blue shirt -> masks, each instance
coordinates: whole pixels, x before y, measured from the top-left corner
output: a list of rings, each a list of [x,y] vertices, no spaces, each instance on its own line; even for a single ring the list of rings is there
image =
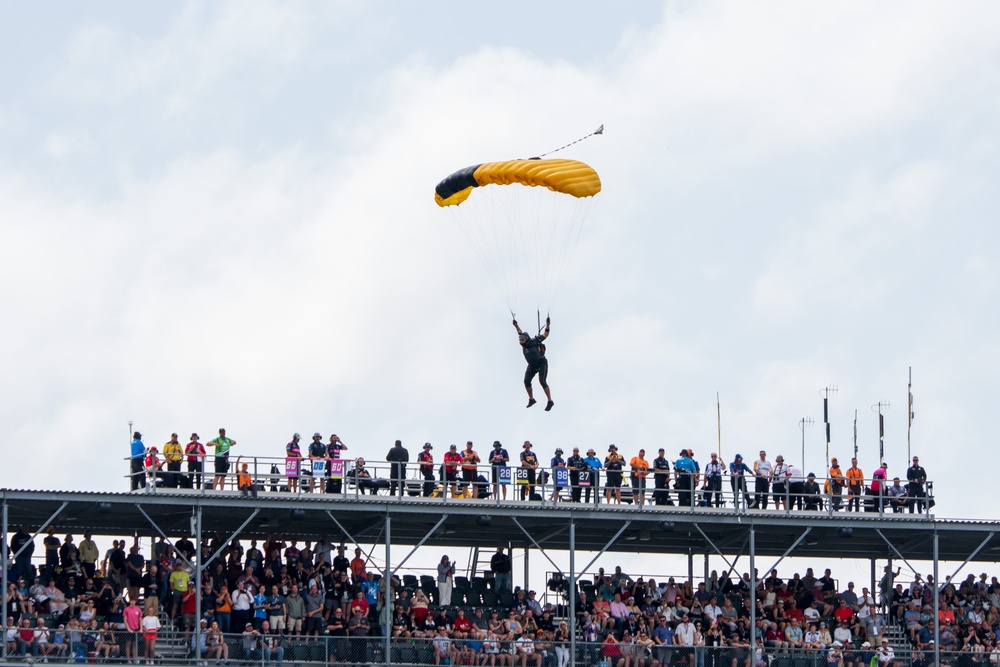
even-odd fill
[[[509,455],[506,449],[501,447],[502,448],[494,448],[489,457],[489,462],[494,466],[499,467],[506,466],[509,461]]]
[[[367,579],[361,583],[360,587],[364,592],[366,601],[371,605],[378,603],[379,583],[373,580],[367,580]]]
[[[143,442],[138,438],[134,438],[131,443],[131,458],[142,458],[145,453],[145,446]]]
[[[554,468],[562,466],[565,467],[565,460],[561,456],[557,456],[552,458],[550,463],[550,467]]]
[[[684,473],[693,474],[697,469],[693,460],[688,457],[681,457],[675,461],[675,471]]]
[[[729,464],[729,468],[731,476],[737,476],[744,473],[749,473],[752,475],[751,469],[744,463],[741,461],[738,465],[735,461]]]
[[[591,469],[598,470],[602,469],[602,461],[595,456],[587,456],[584,460]]]
[[[656,641],[658,640],[668,646],[673,645],[674,631],[669,625],[657,625],[652,632],[652,638]]]
[[[257,593],[253,599],[254,609],[255,607],[254,616],[256,618],[266,618],[267,612],[263,605],[266,603],[267,599],[263,594]]]

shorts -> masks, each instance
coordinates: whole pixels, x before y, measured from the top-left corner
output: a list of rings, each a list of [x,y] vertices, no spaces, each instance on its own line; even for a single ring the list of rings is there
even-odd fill
[[[269,617],[269,621],[270,627],[272,631],[279,631],[284,630],[286,625],[283,615],[273,615]]]
[[[524,374],[524,385],[529,386],[537,373],[540,385],[544,388],[547,388],[547,380],[548,364],[547,359],[544,358],[539,361],[533,363],[529,363]]]
[[[631,475],[631,482],[633,489],[637,491],[641,490],[645,490],[646,486],[646,477],[639,477],[635,475]]]
[[[619,471],[608,471],[606,475],[607,487],[622,487],[622,473]]]
[[[215,456],[215,473],[220,475],[228,473],[229,469],[229,459],[228,455]]]
[[[446,481],[452,482],[457,481],[458,477],[457,471],[453,470],[446,469],[445,470],[445,477]]]
[[[477,474],[477,470],[463,469],[463,481],[467,482],[472,483],[476,482]]]
[[[491,469],[491,476],[493,484],[499,484],[500,467],[494,465]]]
[[[287,628],[288,632],[301,632],[303,625],[303,618],[295,618],[289,617],[287,621]]]
[[[182,613],[183,625],[186,628],[194,628],[195,624],[196,615],[192,613]]]
[[[157,632],[144,632],[143,634],[143,638],[147,641],[155,640],[157,637]]]

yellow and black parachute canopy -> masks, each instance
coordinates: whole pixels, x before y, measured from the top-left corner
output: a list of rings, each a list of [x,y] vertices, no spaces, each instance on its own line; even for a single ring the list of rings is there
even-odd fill
[[[457,171],[443,179],[435,188],[435,201],[440,207],[456,206],[464,202],[469,196],[474,188],[479,186],[520,184],[526,186],[543,186],[555,192],[569,195],[577,198],[592,197],[601,191],[601,182],[597,172],[590,166],[582,162],[564,159],[523,159],[474,165]]]

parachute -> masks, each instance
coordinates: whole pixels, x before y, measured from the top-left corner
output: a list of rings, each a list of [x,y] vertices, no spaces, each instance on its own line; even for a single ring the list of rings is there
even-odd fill
[[[593,207],[594,198],[601,190],[600,177],[592,167],[577,160],[532,158],[480,164],[461,169],[444,178],[435,188],[435,202],[452,213],[456,223],[463,231],[482,262],[511,313],[516,313],[519,298],[530,295],[532,310],[550,312],[562,289],[583,224]]]

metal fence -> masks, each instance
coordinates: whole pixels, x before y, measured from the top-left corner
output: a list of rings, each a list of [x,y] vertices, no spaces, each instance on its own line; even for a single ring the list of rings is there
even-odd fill
[[[152,494],[158,489],[186,490],[207,495],[215,491],[232,491],[255,497],[261,494],[278,493],[299,495],[326,494],[345,496],[388,495],[439,500],[443,502],[472,499],[497,503],[508,501],[534,501],[546,506],[568,502],[594,505],[614,503],[633,506],[638,509],[685,508],[691,510],[710,508],[738,512],[771,508],[788,513],[802,511],[822,512],[853,511],[884,514],[907,513],[929,514],[935,503],[933,481],[917,489],[901,483],[907,494],[898,496],[892,481],[864,479],[855,487],[838,487],[829,478],[791,479],[768,485],[765,491],[756,489],[754,478],[724,476],[715,478],[649,474],[641,478],[626,471],[616,474],[603,471],[578,472],[563,468],[538,468],[477,466],[468,477],[460,465],[451,471],[438,461],[428,469],[415,462],[399,465],[384,461],[368,461],[359,469],[355,460],[259,457],[242,457],[238,466],[246,464],[248,485],[241,489],[237,460],[207,456],[196,471],[188,471],[185,463],[171,471],[161,458],[157,466],[130,473],[131,486]],[[885,488],[871,490],[876,480]]]
[[[393,637],[387,643],[384,637],[328,634],[310,637],[262,634],[257,630],[225,634],[211,631],[199,636],[170,631],[160,633],[154,644],[140,634],[120,631],[71,634],[52,630],[44,644],[27,635],[6,633],[8,661],[93,662],[149,662],[176,664],[280,664],[284,662],[330,664],[453,665],[551,667],[578,665],[605,667],[803,667],[865,665],[869,664],[922,667],[935,664],[933,651],[905,650],[895,653],[891,663],[886,652],[857,646],[791,649],[757,646],[698,646],[660,645],[644,635],[619,641],[610,639],[600,642],[568,642],[539,638],[499,639],[494,636],[454,639],[442,633],[434,637]],[[1000,649],[992,654],[983,650],[940,651],[940,664],[959,667],[996,664]]]

